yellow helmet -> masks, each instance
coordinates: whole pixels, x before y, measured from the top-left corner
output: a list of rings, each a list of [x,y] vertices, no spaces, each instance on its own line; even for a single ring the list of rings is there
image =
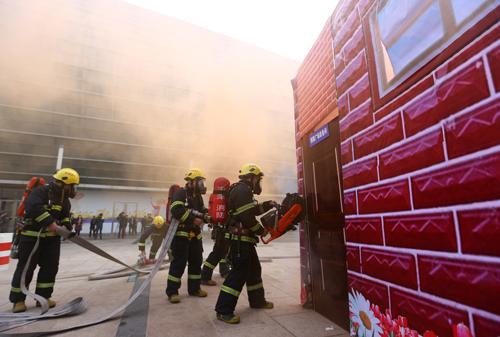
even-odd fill
[[[250,163],[248,164],[243,165],[239,171],[239,178],[241,178],[250,174],[257,176],[264,176],[264,175],[260,167],[255,164]]]
[[[53,174],[53,178],[62,182],[67,185],[78,184],[80,183],[80,178],[79,174],[76,170],[69,168],[62,168],[57,171]]]
[[[165,221],[163,217],[161,216],[155,216],[153,220],[153,222],[154,226],[158,228],[158,229],[162,227],[164,225]]]
[[[185,175],[184,180],[193,180],[197,178],[199,178],[206,179],[206,178],[204,174],[200,169],[196,168],[192,168],[187,171]]]

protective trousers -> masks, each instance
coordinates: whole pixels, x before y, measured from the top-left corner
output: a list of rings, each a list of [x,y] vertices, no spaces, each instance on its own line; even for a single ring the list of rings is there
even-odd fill
[[[213,272],[216,266],[220,263],[219,268],[220,274],[225,277],[229,272],[229,266],[225,259],[228,252],[230,241],[224,236],[227,232],[221,228],[217,228],[213,231],[217,231],[215,235],[215,241],[214,246],[212,251],[207,258],[203,263],[202,272],[202,280],[211,280]]]
[[[33,277],[34,271],[37,265],[40,267],[38,273],[35,293],[45,298],[50,298],[52,294],[59,265],[60,249],[60,237],[50,232],[41,233],[40,243],[38,249],[32,259],[26,275],[26,286],[28,287]],[[19,244],[19,257],[17,266],[12,279],[10,296],[9,297],[10,302],[15,303],[20,301],[24,301],[26,296],[21,291],[21,275],[30,254],[36,242],[38,232],[27,231],[22,233]]]
[[[236,306],[238,299],[243,287],[246,283],[247,292],[250,306],[257,308],[262,306],[266,303],[263,285],[261,275],[261,267],[254,243],[235,240],[231,241],[230,255],[232,268],[221,289],[215,309],[217,313],[224,314],[232,314]]]
[[[161,235],[157,234],[152,234],[151,237],[152,241],[152,245],[150,249],[149,258],[151,260],[155,259],[156,255],[156,254],[162,243],[163,239],[163,238]]]
[[[203,259],[203,247],[201,234],[198,235],[191,238],[188,232],[178,231],[173,240],[171,247],[173,258],[170,264],[167,286],[166,291],[167,296],[178,294],[178,290],[181,285],[181,278],[188,263],[188,294],[194,294],[200,289],[201,275],[201,266]]]

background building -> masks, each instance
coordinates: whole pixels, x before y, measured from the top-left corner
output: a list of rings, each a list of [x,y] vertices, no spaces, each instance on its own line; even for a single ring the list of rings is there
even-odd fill
[[[476,337],[500,336],[500,252],[498,242],[500,235],[500,105],[500,12],[499,1],[478,0],[474,1],[434,0],[425,1],[377,0],[342,0],[334,11],[292,82],[295,100],[299,189],[306,196],[308,216],[301,228],[301,258],[304,302],[312,298],[314,309],[350,330],[353,336],[408,336],[412,329],[422,335],[430,329],[439,337],[452,337],[453,325],[464,323]]]
[[[116,0],[90,0],[12,1],[0,0],[0,139],[0,208],[12,212],[22,192],[22,185],[33,175],[48,177],[55,169],[59,148],[64,147],[62,166],[76,168],[82,175],[81,198],[73,202],[75,211],[87,215],[103,210],[108,217],[113,217],[124,208],[131,212],[151,211],[151,202],[161,204],[170,185],[174,183],[182,184],[183,173],[190,165],[202,168],[207,172],[209,189],[217,176],[226,176],[234,181],[239,167],[243,162],[258,162],[266,172],[264,194],[282,194],[296,189],[295,176],[292,109],[289,81],[298,66],[296,62],[222,35]]]

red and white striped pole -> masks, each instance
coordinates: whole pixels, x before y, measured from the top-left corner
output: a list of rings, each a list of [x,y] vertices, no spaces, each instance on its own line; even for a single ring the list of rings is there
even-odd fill
[[[0,233],[0,271],[8,270],[9,266],[10,254],[13,234],[11,233]]]

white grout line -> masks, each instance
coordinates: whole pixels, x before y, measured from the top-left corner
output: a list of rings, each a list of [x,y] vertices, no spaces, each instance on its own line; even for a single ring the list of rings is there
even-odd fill
[[[447,146],[446,135],[445,128],[445,124],[443,123],[441,123],[441,130],[443,138],[442,144],[444,156],[445,157],[445,161],[447,161],[449,160]]]
[[[414,200],[413,196],[412,185],[410,177],[408,177],[409,194],[411,210],[413,211],[415,209],[414,206]]]
[[[417,287],[418,291],[421,291],[420,281],[420,277],[419,264],[418,257],[416,253],[414,253],[412,254],[415,260],[416,273],[417,281]]]
[[[462,251],[461,238],[459,222],[458,218],[458,214],[457,210],[454,210],[452,211],[454,223],[455,234],[457,245],[458,254],[461,255],[462,255]]]
[[[457,164],[461,164],[465,163],[482,156],[486,156],[500,152],[500,144],[485,149],[456,158],[429,166],[423,168],[418,170],[385,179],[381,181],[358,186],[349,189],[345,189],[344,192],[350,192],[356,190],[380,186],[384,184],[396,182],[405,179],[409,177],[413,177],[421,174],[428,173]],[[357,162],[353,163],[350,163],[349,166],[358,163]]]
[[[500,316],[490,312],[479,309],[447,299],[439,297],[438,296],[408,288],[386,281],[378,279],[368,275],[349,270],[348,273],[358,277],[364,279],[374,282],[378,284],[383,284],[395,289],[411,294],[422,299],[436,302],[446,306],[472,313],[500,323]]]
[[[383,241],[383,246],[386,246],[385,229],[385,222],[384,217],[382,217],[381,224],[382,235]]]
[[[488,85],[490,93],[490,95],[494,95],[495,93],[494,81],[493,81],[491,73],[491,70],[488,59],[486,54],[484,54],[483,57],[483,62],[485,67],[485,71]]]
[[[356,203],[356,214],[360,215],[359,214],[359,204],[358,195],[357,191],[355,191]],[[345,194],[345,191],[344,192]]]
[[[469,323],[470,325],[469,327],[471,332],[473,336],[476,336],[475,328],[474,323],[473,315],[471,310],[468,310]]]
[[[399,110],[400,114],[400,116],[402,123],[403,139],[403,140],[407,138],[405,127],[405,122],[402,110]],[[398,114],[393,114],[396,115]]]
[[[419,249],[403,247],[387,246],[375,245],[371,244],[359,243],[348,241],[349,245],[354,247],[357,246],[361,248],[366,248],[384,251],[401,254],[411,254],[417,256],[430,256],[434,258],[459,259],[464,260],[468,262],[486,262],[496,264],[500,267],[500,258],[495,256],[480,255],[464,254],[459,255],[457,252],[444,252],[440,251]]]

